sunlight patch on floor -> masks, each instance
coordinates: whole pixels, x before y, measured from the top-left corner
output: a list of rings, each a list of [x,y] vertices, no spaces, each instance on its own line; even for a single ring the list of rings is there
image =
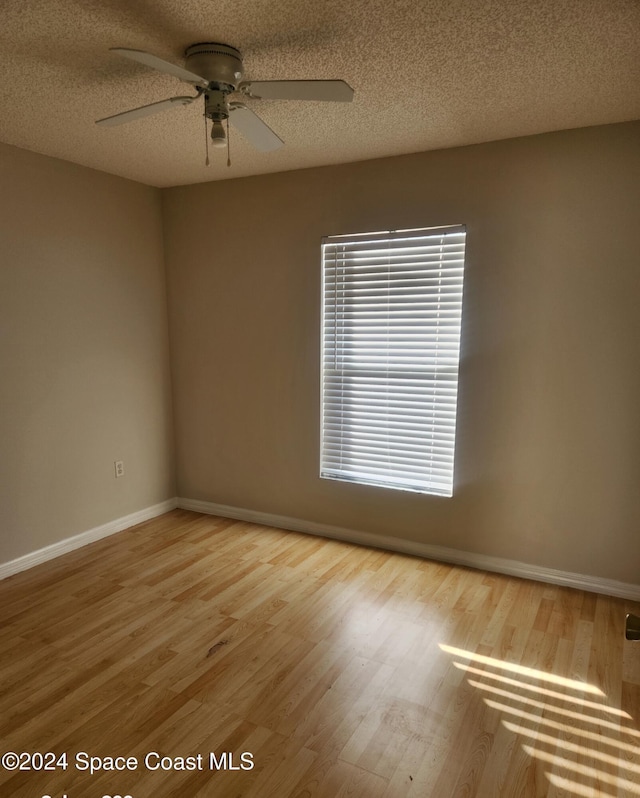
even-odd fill
[[[588,683],[570,679],[543,671],[468,651],[441,643],[440,648],[447,653],[462,659],[466,659],[523,676],[552,683],[563,687],[597,695],[604,696],[603,692],[597,687]]]
[[[525,716],[550,730],[558,732],[558,736],[552,736],[553,741],[557,744],[560,734],[570,734],[601,746],[607,746],[633,756],[638,755],[640,751],[638,747],[612,737],[607,737],[600,734],[575,728],[562,723],[555,722],[532,715]],[[517,734],[527,735],[536,739],[545,733],[502,719],[502,724],[510,731]],[[502,709],[502,705],[495,704],[492,708]]]
[[[573,771],[581,777],[604,783],[619,790],[623,790],[632,795],[640,795],[640,785],[627,779],[612,775],[602,770],[583,764],[578,764],[573,761],[560,756],[556,754],[552,754],[529,745],[525,744],[523,748],[527,754],[540,760],[559,767],[566,770]]]
[[[494,674],[490,672],[464,663],[454,662],[455,667],[473,675],[481,676],[485,679],[497,681],[504,685],[512,686],[522,690],[529,691],[547,698],[554,699],[571,704],[575,704],[585,709],[592,709],[626,719],[632,719],[628,713],[618,708],[609,706],[590,700],[552,690],[538,685],[530,684],[499,674]]]
[[[557,788],[565,791],[569,794],[580,796],[580,798],[620,798],[619,793],[605,793],[600,790],[596,791],[593,787],[589,787],[569,779],[547,771],[546,775],[552,785]]]
[[[507,691],[472,680],[468,680],[469,684],[483,691],[508,700],[514,700],[528,707],[540,709],[580,723],[591,724],[619,733],[621,729],[619,724],[582,713],[562,708],[556,705],[522,696],[512,691]],[[510,705],[485,700],[488,705],[502,708],[506,713],[521,714]],[[640,737],[640,732],[631,729],[627,731],[630,736]],[[535,715],[529,715],[529,717],[540,717]]]
[[[495,658],[441,643],[439,648],[453,657],[453,665],[466,674],[468,685],[479,692],[485,705],[500,714],[502,726],[521,739],[523,752],[546,767],[544,773],[550,784],[572,798],[611,798],[640,796],[640,730],[628,723],[634,719],[620,708],[608,705],[605,693],[593,684]]]

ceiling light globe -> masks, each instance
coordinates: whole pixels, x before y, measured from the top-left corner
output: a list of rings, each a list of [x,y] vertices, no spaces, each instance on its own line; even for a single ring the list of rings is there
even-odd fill
[[[226,136],[224,128],[220,121],[214,121],[212,127],[211,132],[211,136],[212,146],[217,147],[226,147]]]

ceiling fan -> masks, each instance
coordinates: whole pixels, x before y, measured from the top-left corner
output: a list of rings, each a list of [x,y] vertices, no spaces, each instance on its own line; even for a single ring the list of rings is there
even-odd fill
[[[243,98],[253,99],[351,102],[354,90],[343,80],[302,80],[242,81],[244,71],[241,53],[230,45],[218,43],[202,43],[189,46],[185,52],[186,63],[184,68],[140,50],[121,48],[111,48],[112,52],[173,76],[193,86],[197,93],[192,96],[176,96],[97,120],[96,124],[107,126],[119,125],[175,107],[189,105],[203,96],[205,117],[212,121],[211,139],[214,146],[223,147],[227,144],[223,121],[227,120],[257,149],[265,152],[277,149],[285,142],[256,114],[242,102],[228,99],[235,92]]]

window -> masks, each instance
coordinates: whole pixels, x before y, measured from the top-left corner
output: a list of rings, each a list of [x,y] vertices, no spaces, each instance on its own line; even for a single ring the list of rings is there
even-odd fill
[[[327,237],[322,243],[323,299],[321,477],[445,496],[452,496],[465,237],[465,227],[451,227]]]

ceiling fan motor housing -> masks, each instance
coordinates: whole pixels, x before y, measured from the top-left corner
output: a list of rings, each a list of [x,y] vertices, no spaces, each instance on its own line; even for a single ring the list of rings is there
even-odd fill
[[[201,76],[222,90],[232,91],[236,89],[243,76],[242,54],[235,48],[225,44],[217,43],[201,43],[190,46],[185,52],[186,62],[186,68],[196,74]]]

